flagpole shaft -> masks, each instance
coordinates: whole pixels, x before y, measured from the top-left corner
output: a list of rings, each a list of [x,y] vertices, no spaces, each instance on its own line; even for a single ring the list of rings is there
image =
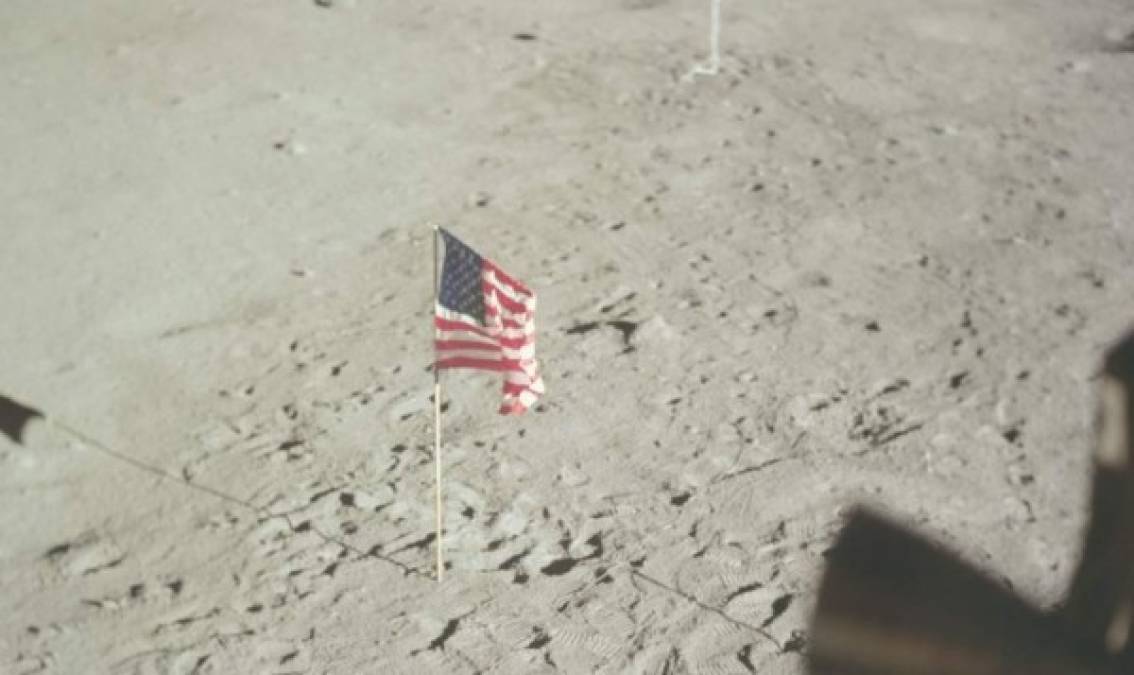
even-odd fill
[[[441,426],[440,422],[441,416],[441,387],[439,382],[434,385],[434,394],[435,404],[434,408],[435,426],[436,512],[436,565],[438,582],[443,581],[444,571],[442,530],[443,530],[442,474],[441,443]]]
[[[439,370],[437,366],[436,340],[434,340],[435,350],[434,369],[434,390],[433,395],[434,405],[435,477],[436,499],[435,509],[436,521],[436,578],[439,583],[443,581],[444,573],[443,546],[443,512],[442,479],[441,432],[441,386]],[[439,297],[438,252],[438,228],[434,224],[433,253],[434,313]]]

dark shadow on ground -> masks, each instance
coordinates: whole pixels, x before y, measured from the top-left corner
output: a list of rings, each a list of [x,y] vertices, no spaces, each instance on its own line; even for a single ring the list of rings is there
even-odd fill
[[[0,393],[0,432],[16,443],[23,445],[23,433],[27,423],[36,418],[42,419],[44,415],[39,411],[24,405]]]

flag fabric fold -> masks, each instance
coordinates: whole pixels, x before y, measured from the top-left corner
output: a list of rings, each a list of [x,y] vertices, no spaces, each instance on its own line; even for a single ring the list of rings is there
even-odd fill
[[[436,369],[468,368],[501,372],[503,376],[503,397],[500,414],[518,414],[527,410],[545,390],[535,357],[535,324],[536,295],[525,285],[509,275],[493,262],[481,256],[446,230],[439,229],[445,249],[435,310]]]

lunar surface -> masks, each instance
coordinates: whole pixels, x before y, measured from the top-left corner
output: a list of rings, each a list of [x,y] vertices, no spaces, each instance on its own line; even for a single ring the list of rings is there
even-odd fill
[[[6,0],[0,17],[0,395],[44,413],[0,445],[0,672],[18,674],[654,673],[804,675],[809,624],[826,555],[854,504],[870,504],[923,533],[1043,608],[1059,604],[1076,564],[1085,522],[1100,356],[1134,321],[1134,14],[1127,2],[1032,0],[722,0],[719,69],[711,74],[709,0],[397,2],[382,0]],[[539,294],[537,352],[548,393],[524,416],[498,416],[500,376],[471,370],[443,374],[443,583],[435,579],[432,223],[444,226]]]

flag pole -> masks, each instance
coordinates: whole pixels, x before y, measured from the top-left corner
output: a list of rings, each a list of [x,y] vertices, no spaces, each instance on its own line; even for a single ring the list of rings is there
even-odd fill
[[[437,364],[436,341],[434,338],[435,354],[433,367],[434,379],[434,420],[436,504],[436,576],[438,583],[444,580],[443,544],[442,534],[443,526],[442,473],[441,442],[441,386],[440,375]],[[435,223],[433,229],[433,276],[434,292],[433,297],[434,305],[433,314],[439,300],[438,247],[439,230]]]

